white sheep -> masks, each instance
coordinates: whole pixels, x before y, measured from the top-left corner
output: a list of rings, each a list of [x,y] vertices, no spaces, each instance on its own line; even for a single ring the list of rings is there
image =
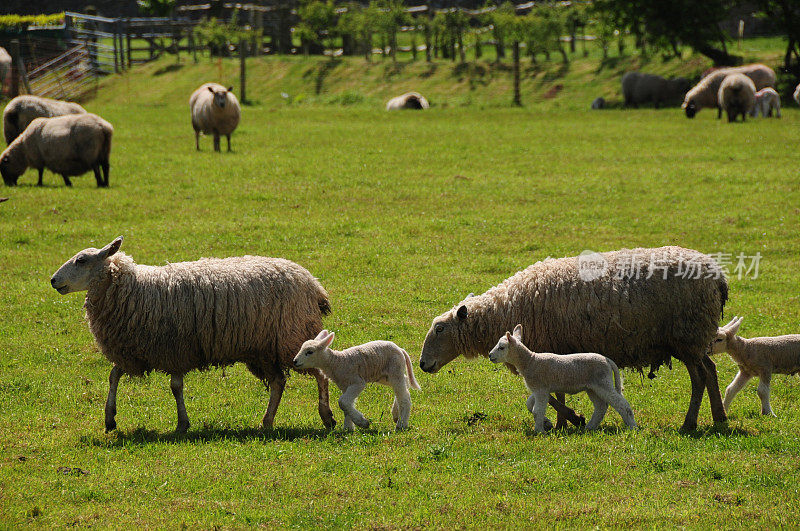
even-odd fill
[[[87,112],[83,107],[76,103],[29,95],[22,95],[12,99],[5,108],[3,112],[3,120],[4,136],[7,144],[9,144],[22,133],[35,118],[48,118],[72,114],[83,114]]]
[[[739,367],[739,371],[730,385],[726,388],[723,403],[726,413],[737,393],[755,376],[760,379],[757,392],[762,404],[762,415],[775,415],[770,404],[770,383],[772,374],[795,374],[800,372],[800,334],[771,337],[743,338],[737,335],[743,317],[735,317],[732,321],[720,328],[712,346],[712,354],[726,352]]]
[[[753,117],[757,117],[760,113],[762,117],[772,117],[773,110],[775,110],[777,118],[781,118],[781,105],[779,93],[772,88],[767,87],[755,93],[755,104],[750,114]]]
[[[413,110],[429,109],[429,103],[427,99],[417,92],[409,92],[399,96],[395,97],[389,100],[386,105],[386,110],[415,109]]]
[[[230,136],[239,124],[241,112],[240,105],[236,97],[232,92],[232,87],[225,88],[224,86],[214,83],[206,83],[193,92],[190,98],[191,117],[196,139],[196,148],[199,152],[199,134],[213,134],[215,151],[220,151],[220,135],[226,135],[228,151],[231,151]]]
[[[4,85],[9,73],[11,72],[12,63],[12,59],[10,55],[4,48],[0,47],[0,93],[2,93]]]
[[[72,114],[51,118],[36,118],[30,124],[0,155],[0,173],[6,185],[11,186],[16,185],[19,177],[30,167],[38,169],[38,186],[42,185],[43,172],[45,168],[62,175],[66,186],[72,186],[69,176],[78,176],[93,169],[98,187],[107,187],[109,183],[109,163],[113,128],[110,123],[94,114]]]
[[[682,106],[688,118],[692,118],[704,107],[716,107],[718,111],[717,119],[721,118],[722,110],[719,104],[718,95],[719,88],[724,79],[731,74],[740,73],[749,77],[755,85],[756,90],[768,87],[775,87],[776,75],[773,69],[763,64],[751,64],[739,67],[725,68],[714,70],[700,80],[698,84],[686,93]]]
[[[750,113],[755,106],[755,99],[756,89],[755,85],[751,79],[745,75],[740,73],[734,73],[725,77],[718,90],[718,100],[720,108],[726,112],[728,118],[728,122],[734,122],[740,113],[744,122],[746,114]]]
[[[628,402],[622,395],[622,377],[616,364],[607,357],[594,353],[581,353],[560,355],[548,353],[532,352],[522,343],[522,324],[517,324],[512,333],[508,332],[502,337],[490,352],[489,359],[494,363],[504,363],[512,365],[523,378],[530,395],[526,403],[528,409],[534,416],[536,433],[545,432],[546,422],[545,414],[551,392],[574,394],[585,391],[594,405],[594,410],[590,420],[586,425],[586,429],[591,430],[598,428],[605,415],[609,404],[617,411],[629,428],[636,428],[633,412]]]
[[[319,369],[343,391],[338,403],[345,415],[344,428],[352,431],[354,424],[362,428],[368,428],[371,422],[355,408],[355,401],[368,383],[378,383],[392,387],[395,397],[391,409],[392,417],[396,424],[397,431],[407,429],[411,406],[411,400],[407,385],[418,391],[420,387],[414,375],[411,360],[406,351],[390,341],[373,341],[339,351],[329,348],[335,337],[334,333],[323,330],[313,339],[305,342],[294,359],[294,368],[299,370],[313,368]]]
[[[793,95],[793,99],[799,104],[800,104],[800,84],[798,84],[795,90]]]

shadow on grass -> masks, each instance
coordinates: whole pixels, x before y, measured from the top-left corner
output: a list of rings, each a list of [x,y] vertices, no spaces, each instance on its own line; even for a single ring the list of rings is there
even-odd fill
[[[740,427],[733,427],[724,423],[715,423],[714,425],[703,427],[699,427],[692,431],[684,431],[679,428],[674,428],[666,430],[666,432],[689,438],[698,439],[724,437],[750,437],[754,435],[751,432]]]
[[[152,75],[155,76],[159,76],[168,73],[178,71],[182,69],[184,65],[182,64],[170,64],[172,65],[167,65],[154,71]]]

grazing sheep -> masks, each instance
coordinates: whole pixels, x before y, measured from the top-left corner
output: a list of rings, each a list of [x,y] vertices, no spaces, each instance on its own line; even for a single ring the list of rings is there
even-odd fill
[[[763,64],[753,64],[740,67],[717,69],[702,78],[697,85],[687,92],[682,106],[688,118],[692,118],[704,107],[717,107],[719,119],[722,114],[722,109],[719,105],[718,98],[719,87],[727,75],[738,73],[748,76],[754,83],[756,90],[775,86],[776,76],[774,70]]]
[[[606,106],[606,101],[603,97],[599,97],[592,101],[591,108],[593,110],[597,110],[604,109]]]
[[[707,387],[714,421],[726,421],[718,386],[716,367],[706,352],[715,335],[728,291],[728,284],[721,268],[712,258],[697,251],[676,247],[664,247],[655,249],[638,249],[601,253],[585,253],[579,257],[550,259],[534,264],[481,295],[469,297],[451,310],[435,318],[423,344],[420,368],[432,374],[460,355],[470,358],[486,354],[502,333],[521,322],[526,331],[526,346],[534,351],[560,353],[597,352],[612,359],[621,368],[643,368],[649,365],[651,374],[662,364],[670,365],[673,356],[686,365],[692,384],[691,399],[683,426],[684,430],[695,430],[703,393]]]
[[[0,47],[0,94],[2,93],[5,82],[8,76],[11,71],[12,65],[12,59],[10,55],[4,48]]]
[[[183,395],[183,377],[188,371],[243,362],[252,374],[269,385],[270,399],[263,421],[264,428],[271,428],[295,353],[305,339],[322,329],[322,316],[330,312],[327,293],[318,281],[303,267],[284,259],[247,256],[220,259],[206,258],[193,262],[173,263],[158,267],[137,264],[126,254],[118,251],[122,242],[121,236],[101,249],[87,248],[69,260],[52,276],[51,285],[61,294],[87,290],[85,306],[89,327],[102,353],[113,365],[109,379],[110,387],[105,409],[106,431],[115,429],[117,386],[122,375],[140,376],[155,370],[171,375],[171,389],[176,401],[178,418],[177,432],[186,432],[189,426]],[[320,371],[308,370],[316,378],[319,392],[319,413],[325,425],[332,428],[335,424],[328,402],[328,383]]]
[[[727,115],[729,123],[735,121],[737,116],[741,114],[743,123],[747,114],[753,110],[755,103],[756,88],[751,79],[744,75],[736,73],[728,75],[721,84],[718,93],[718,101],[721,109],[725,111]]]
[[[412,109],[419,110],[429,108],[429,103],[427,99],[417,92],[409,92],[399,96],[398,96],[389,100],[386,105],[386,110]]]
[[[660,76],[638,72],[626,72],[621,79],[624,101],[626,106],[635,106],[652,103],[656,109],[663,105],[676,105],[681,102],[684,96],[690,87],[689,81],[681,77],[668,80]]]
[[[726,388],[723,404],[726,412],[730,410],[730,405],[737,393],[754,377],[760,378],[757,392],[762,404],[762,415],[775,415],[770,404],[770,382],[772,374],[795,374],[800,372],[800,334],[773,337],[741,338],[737,333],[743,318],[735,317],[726,326],[720,327],[712,346],[712,354],[726,352],[739,367],[739,371],[730,385]]]
[[[777,118],[781,118],[781,106],[779,94],[773,89],[769,87],[760,90],[755,93],[755,104],[750,114],[752,117],[757,117],[759,113],[764,117],[772,117],[773,110],[775,110]]]
[[[800,84],[798,84],[795,90],[793,95],[793,99],[799,104],[800,104]]]
[[[594,405],[594,412],[585,429],[592,430],[598,428],[606,413],[609,404],[619,413],[628,427],[632,428],[636,427],[632,409],[622,394],[622,377],[616,364],[610,359],[595,353],[555,354],[530,351],[522,342],[522,325],[517,323],[513,333],[507,332],[489,353],[489,359],[494,363],[504,363],[512,365],[523,378],[530,395],[526,403],[529,411],[534,415],[536,433],[545,432],[545,415],[550,393],[555,392],[573,394],[585,391]]]
[[[206,83],[192,93],[189,103],[191,109],[192,123],[196,139],[196,148],[199,152],[199,134],[213,134],[215,151],[220,151],[220,135],[226,135],[228,151],[231,152],[230,136],[239,124],[241,111],[240,105],[236,97],[232,92],[233,87],[225,87],[215,83]]]
[[[13,186],[29,166],[38,169],[38,186],[42,185],[43,172],[45,168],[62,175],[66,186],[72,186],[69,176],[79,176],[93,169],[98,187],[109,187],[109,161],[113,128],[111,124],[95,114],[72,114],[50,118],[36,118],[0,155],[0,173],[6,185]]]
[[[393,388],[395,396],[391,409],[392,416],[398,430],[407,429],[411,406],[411,400],[407,385],[416,390],[421,389],[414,376],[410,357],[405,351],[394,343],[389,341],[374,341],[340,351],[336,351],[329,348],[334,339],[334,333],[323,330],[312,340],[305,341],[294,359],[294,368],[299,369],[315,368],[322,371],[343,393],[339,400],[339,404],[345,415],[344,428],[352,431],[355,424],[362,428],[369,428],[370,421],[355,408],[355,401],[368,383],[376,382]]]
[[[4,109],[3,116],[4,137],[7,144],[9,144],[22,133],[35,118],[45,118],[76,114],[85,114],[87,110],[75,103],[28,95],[14,97]]]

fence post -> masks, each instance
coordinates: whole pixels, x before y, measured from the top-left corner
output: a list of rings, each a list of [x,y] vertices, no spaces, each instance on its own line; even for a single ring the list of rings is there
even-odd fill
[[[114,70],[115,74],[119,73],[119,58],[118,54],[119,50],[118,43],[118,23],[115,21],[112,26],[112,38],[113,46],[114,66]]]
[[[10,96],[13,98],[19,95],[19,87],[20,73],[18,67],[19,62],[21,61],[19,40],[15,39],[10,42],[10,52],[12,59],[11,79]]]
[[[513,41],[513,68],[514,80],[513,87],[514,93],[513,100],[513,104],[517,106],[522,106],[520,88],[520,41]]]
[[[240,97],[242,105],[246,103],[246,63],[248,42],[246,38],[241,38],[239,42],[240,62]]]
[[[130,69],[132,65],[132,59],[131,44],[132,40],[130,30],[130,25],[129,21],[126,25],[126,46],[127,64],[127,68]]]

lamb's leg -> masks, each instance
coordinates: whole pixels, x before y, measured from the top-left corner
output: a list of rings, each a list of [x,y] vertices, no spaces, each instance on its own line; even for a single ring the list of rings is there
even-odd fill
[[[594,430],[598,428],[605,416],[608,408],[608,403],[597,393],[591,390],[587,390],[586,392],[593,405],[593,413],[589,421],[586,425],[586,430]]]
[[[532,415],[535,408],[536,398],[534,394],[531,394],[528,398],[526,402],[526,406]],[[549,431],[553,429],[552,423],[545,415],[544,423],[544,427],[545,431]],[[550,401],[554,400],[552,396],[548,396]]]
[[[770,402],[770,389],[771,373],[761,374],[759,378],[759,384],[757,390],[757,392],[762,404],[762,415],[769,415],[776,416],[771,407]]]
[[[395,395],[391,408],[391,412],[393,420],[396,424],[400,417],[398,402],[397,403],[397,398]]]
[[[703,359],[703,366],[706,372],[706,387],[709,399],[713,421],[716,423],[722,423],[727,422],[727,417],[720,392],[717,372],[715,362],[706,354]]]
[[[280,372],[269,381],[269,386],[270,396],[268,406],[262,421],[262,425],[264,429],[272,429],[275,417],[286,383],[286,378],[282,372]]]
[[[727,413],[730,409],[730,405],[735,397],[750,380],[753,377],[740,370],[726,389],[723,401],[723,407]]]
[[[695,431],[697,428],[698,415],[705,387],[705,370],[702,363],[696,363],[691,360],[685,363],[691,382],[691,396],[689,405],[684,422],[680,430],[686,432]]]
[[[316,369],[312,371],[316,379],[318,388],[318,411],[324,425],[328,429],[332,429],[336,426],[336,421],[333,416],[329,403],[329,384],[328,380],[320,370]]]
[[[637,427],[631,406],[621,393],[617,392],[615,388],[610,388],[605,390],[596,390],[598,394],[604,400],[616,411],[618,412],[628,428],[635,428]]]
[[[340,397],[338,402],[340,407],[352,420],[358,427],[365,429],[369,427],[370,421],[360,412],[355,407],[355,401],[359,394],[363,391],[366,386],[366,383],[358,383],[348,387]]]
[[[115,414],[116,416],[116,403],[118,384],[122,374],[122,369],[115,365],[110,372],[109,381],[109,391],[105,408],[105,426],[106,432],[116,429]]]
[[[345,430],[348,431],[353,431],[354,429],[354,423],[352,419],[349,415],[345,414],[343,425]]]
[[[38,179],[37,186],[42,186],[43,184],[43,174],[44,168],[39,168],[38,171]]]
[[[535,395],[534,402],[533,413],[536,433],[545,433],[545,421],[549,394],[546,390],[542,391],[538,390],[533,393]]]
[[[564,404],[564,393],[559,393],[555,395],[561,399],[551,396],[548,397],[548,403],[557,411],[557,418],[556,429],[561,429],[566,427],[566,421],[570,422],[577,427],[581,427],[585,425],[585,416],[578,414],[572,409],[568,407]]]
[[[178,423],[176,429],[176,433],[186,433],[190,425],[189,419],[186,411],[183,393],[183,375],[172,374],[170,384],[171,390],[176,401],[177,409]]]
[[[403,374],[397,381],[391,383],[394,390],[395,398],[395,403],[399,410],[399,419],[395,418],[396,428],[398,431],[407,429],[410,415],[411,405],[411,399],[409,391],[406,384],[406,380]],[[393,417],[394,418],[395,405],[393,405]]]

